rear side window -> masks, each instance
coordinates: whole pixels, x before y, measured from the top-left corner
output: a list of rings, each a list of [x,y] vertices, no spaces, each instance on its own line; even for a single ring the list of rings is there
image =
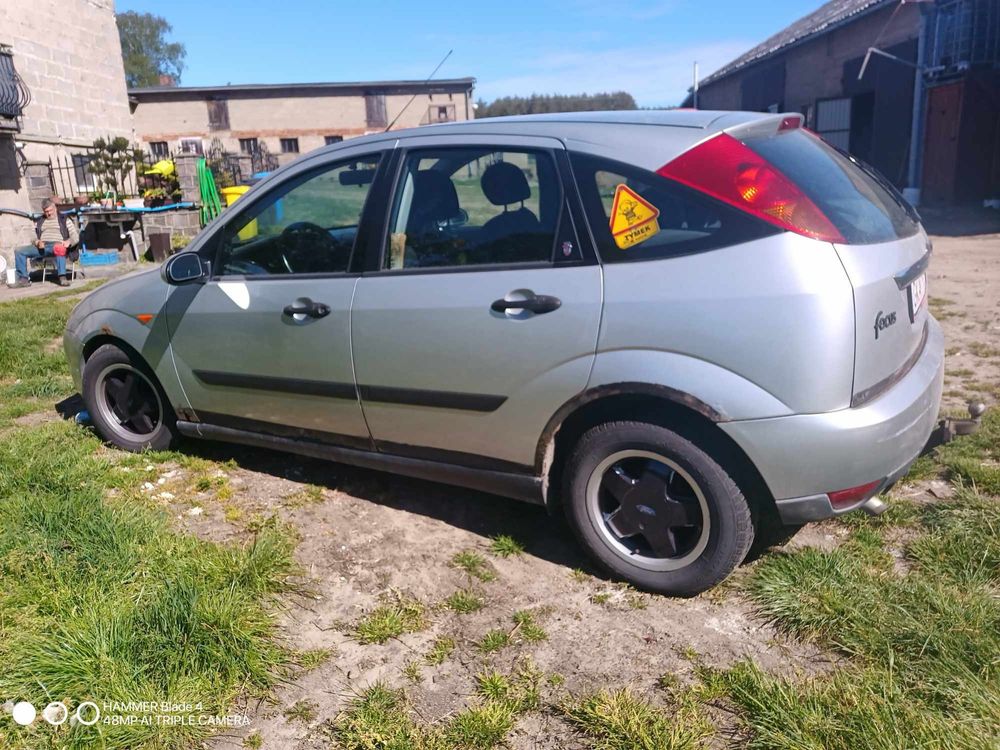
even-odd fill
[[[575,153],[571,157],[574,174],[580,190],[587,216],[604,263],[650,260],[714,249],[755,239],[775,233],[780,230],[700,193],[649,171],[604,158]]]
[[[839,231],[847,244],[868,244],[888,241],[913,235],[920,229],[911,208],[892,186],[872,168],[860,164],[815,136],[799,129],[766,137],[747,139],[744,143],[785,175],[809,197]]]
[[[413,151],[407,156],[392,210],[387,254],[383,265],[386,270],[547,262],[551,260],[563,203],[560,183],[552,157],[546,152],[476,148],[447,148]]]

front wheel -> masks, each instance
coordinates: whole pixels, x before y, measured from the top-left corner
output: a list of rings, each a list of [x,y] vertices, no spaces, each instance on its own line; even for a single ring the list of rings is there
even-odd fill
[[[103,345],[87,360],[83,373],[83,397],[94,425],[101,437],[117,447],[133,452],[168,449],[175,441],[175,416],[155,377],[142,362],[113,345]]]
[[[739,489],[721,466],[699,447],[666,428],[640,422],[616,422],[597,426],[583,435],[572,454],[565,475],[568,519],[578,540],[603,568],[641,588],[663,594],[687,596],[702,592],[725,579],[745,557],[754,537],[750,508]]]

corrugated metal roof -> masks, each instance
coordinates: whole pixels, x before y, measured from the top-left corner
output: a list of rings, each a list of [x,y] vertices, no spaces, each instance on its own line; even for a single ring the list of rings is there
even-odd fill
[[[272,84],[244,84],[213,86],[195,86],[191,87],[163,86],[132,88],[128,90],[128,95],[140,97],[147,94],[172,95],[181,98],[192,95],[217,95],[229,92],[279,92],[283,91],[298,92],[316,90],[363,89],[415,89],[420,90],[460,86],[466,88],[473,85],[476,80],[473,76],[463,78],[439,79],[428,81],[404,80],[366,81],[354,82],[327,82]]]
[[[700,87],[726,77],[752,64],[767,58],[789,47],[853,21],[860,16],[886,6],[897,4],[901,0],[831,0],[813,12],[801,18],[748,51],[699,82]]]

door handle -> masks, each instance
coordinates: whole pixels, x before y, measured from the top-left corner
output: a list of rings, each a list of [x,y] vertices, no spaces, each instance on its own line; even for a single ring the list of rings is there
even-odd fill
[[[283,309],[284,314],[291,317],[303,315],[309,317],[318,319],[324,317],[332,311],[329,306],[323,303],[315,302],[308,298],[301,298],[296,300],[293,304],[285,306]]]
[[[491,305],[491,309],[496,312],[504,312],[514,309],[521,309],[530,311],[536,314],[542,314],[554,311],[561,306],[561,299],[548,295],[537,295],[527,291],[522,299],[508,299],[511,295],[494,301]]]

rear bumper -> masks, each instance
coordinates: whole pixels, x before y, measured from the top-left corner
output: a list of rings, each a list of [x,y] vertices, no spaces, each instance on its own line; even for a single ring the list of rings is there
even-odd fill
[[[862,505],[861,501],[849,507],[834,509],[826,493],[878,481],[880,490],[903,475],[922,450],[936,423],[942,391],[944,363],[944,341],[940,325],[929,315],[927,340],[922,354],[904,378],[876,399],[861,407],[824,413],[722,423],[718,425],[737,442],[757,467],[775,499],[782,521],[790,524],[818,520],[854,510]]]

